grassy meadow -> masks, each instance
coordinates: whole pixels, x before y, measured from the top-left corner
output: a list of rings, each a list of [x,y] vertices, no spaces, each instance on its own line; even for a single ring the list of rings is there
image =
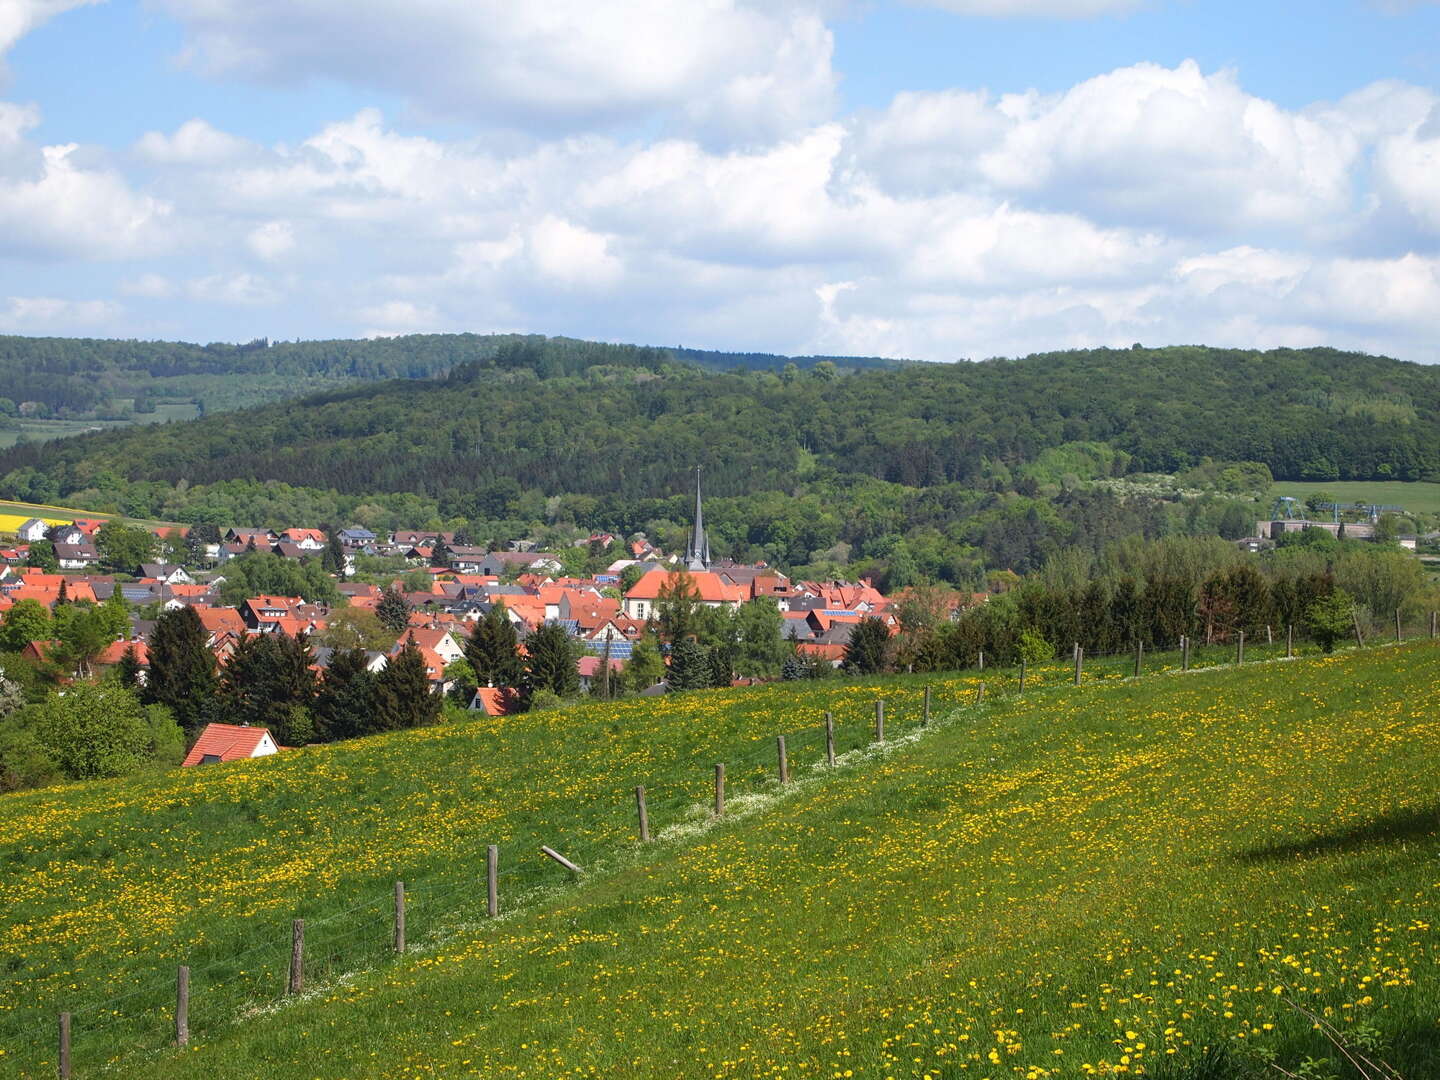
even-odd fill
[[[1341,504],[1362,503],[1369,505],[1396,505],[1411,513],[1440,513],[1440,483],[1393,481],[1338,481],[1334,482],[1275,482],[1269,491],[1270,499],[1288,496],[1304,500],[1317,491],[1329,492]]]
[[[0,797],[7,912],[0,938],[0,1072],[53,1076],[55,1012],[74,1011],[76,1075],[183,1077],[648,1076],[928,1077],[1236,1076],[1266,1053],[1294,1072],[1307,1058],[1339,1060],[1297,1005],[1376,1047],[1411,1080],[1440,1074],[1440,948],[1432,927],[1440,886],[1436,645],[1425,643],[1178,674],[1172,657],[1150,657],[1146,679],[1128,679],[1124,657],[1088,665],[1086,687],[1070,687],[1067,664],[1032,672],[1022,699],[1012,673],[969,673],[933,680],[936,723],[920,732],[921,677],[843,684],[790,684],[595,705],[391,735],[229,766]],[[192,1049],[167,1049],[174,964],[192,965]],[[307,918],[307,995],[280,1005],[293,916]],[[389,956],[390,883],[409,881],[411,956]],[[485,844],[501,845],[503,918],[484,919]],[[818,719],[827,708],[837,716],[840,767],[824,769]],[[654,844],[634,841],[633,785],[647,784]],[[710,820],[713,762],[728,762],[729,814]],[[774,778],[774,735],[787,732],[795,782],[782,792]],[[544,842],[587,869],[578,882],[537,854]],[[888,743],[870,745],[875,694],[886,697]],[[1231,1057],[1205,1074],[1194,1063],[1218,1052]]]

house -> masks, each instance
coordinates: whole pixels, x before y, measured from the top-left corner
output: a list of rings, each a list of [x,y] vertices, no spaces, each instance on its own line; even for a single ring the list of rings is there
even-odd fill
[[[304,602],[301,597],[290,597],[262,595],[245,600],[240,607],[239,612],[248,628],[252,630],[256,630],[279,619],[290,617]]]
[[[374,544],[377,539],[376,534],[366,529],[357,527],[340,530],[338,535],[343,545],[350,547],[363,547]]]
[[[177,564],[144,563],[140,564],[140,577],[149,578],[166,585],[194,585],[193,579],[183,567]]]
[[[710,571],[696,571],[685,574],[658,568],[643,575],[624,597],[624,614],[630,618],[642,621],[653,616],[662,591],[677,587],[684,578],[688,578],[696,592],[700,603],[707,607],[727,607],[734,611],[747,597],[743,588],[728,583],[717,573]]]
[[[312,649],[314,660],[313,667],[322,672],[328,669],[335,651],[332,647],[318,646]],[[384,653],[367,649],[365,670],[373,674],[377,674],[384,669],[388,658]]]
[[[579,658],[577,665],[580,687],[583,692],[590,693],[593,686],[603,685],[603,657],[595,655],[586,655]],[[612,686],[623,671],[624,661],[612,656],[609,662],[611,673]]]
[[[206,726],[182,763],[182,767],[210,764],[274,755],[280,749],[267,729],[215,723]]]
[[[50,527],[47,522],[37,518],[31,518],[22,523],[17,532],[17,536],[22,543],[33,543],[45,539]]]
[[[99,563],[100,557],[95,546],[87,541],[79,543],[56,542],[54,546],[59,568],[63,570],[85,570]]]
[[[142,641],[132,641],[118,640],[109,644],[93,661],[93,665],[98,670],[118,665],[127,651],[133,650],[140,669],[138,677],[140,682],[144,683],[149,668],[148,645]]]
[[[441,668],[464,656],[464,651],[449,630],[416,627],[412,626],[402,634],[391,651],[392,656],[399,654],[407,644],[412,642],[424,653],[429,650],[442,660]]]
[[[56,544],[87,544],[91,539],[77,523],[71,523],[57,526],[50,532],[49,539]]]
[[[259,529],[249,528],[232,528],[226,533],[224,538],[227,544],[239,544],[245,547],[271,547],[279,537],[271,530],[263,528]]]
[[[542,554],[514,552],[490,552],[472,568],[469,572],[499,576],[508,570],[517,572],[534,571],[545,573],[557,573],[563,569],[563,565],[555,558]]]
[[[503,716],[514,710],[519,704],[518,694],[511,688],[482,687],[477,690],[469,706],[469,710],[483,712],[491,716]]]
[[[281,542],[291,543],[308,552],[322,551],[327,545],[328,539],[322,530],[306,528],[290,528],[283,531],[278,538]]]

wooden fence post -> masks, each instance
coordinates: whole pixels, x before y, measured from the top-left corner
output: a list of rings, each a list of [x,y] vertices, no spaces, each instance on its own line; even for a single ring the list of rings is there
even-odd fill
[[[984,703],[985,693],[985,682],[981,681],[978,686],[977,691],[976,704]]]
[[[1266,624],[1267,645],[1273,645],[1273,633],[1271,624]]]
[[[723,816],[725,811],[725,763],[716,763],[715,768],[715,782],[714,813],[717,818]]]
[[[396,880],[394,890],[394,951],[398,954],[403,954],[406,949],[405,914],[405,889],[403,881]]]
[[[189,1002],[189,980],[190,970],[188,966],[180,965],[177,971],[177,996],[175,1018],[175,1040],[177,1046],[183,1047],[189,1044],[188,1012]]]
[[[877,742],[881,742],[885,741],[885,711],[883,698],[877,698],[875,702],[875,738]]]
[[[779,781],[783,785],[788,784],[790,780],[785,736],[781,735],[777,737],[777,757]]]
[[[1437,612],[1433,610],[1430,614],[1430,620],[1429,635],[1433,640],[1437,635]]]
[[[62,1011],[59,1015],[58,1046],[58,1074],[61,1080],[68,1080],[71,1076],[71,1013]]]
[[[1395,614],[1395,635],[1397,644],[1403,643],[1403,639],[1401,619],[1401,613],[1400,609],[1396,609]]]
[[[1078,687],[1081,683],[1083,668],[1084,652],[1083,647],[1076,646],[1074,665],[1074,685]]]
[[[927,684],[924,689],[924,709],[922,722],[922,726],[927,726],[931,719],[931,686]]]
[[[833,717],[831,712],[825,712],[824,728],[827,766],[835,766],[835,747]]]
[[[982,672],[985,668],[985,655],[982,648],[982,650],[978,650],[978,669]]]
[[[1134,668],[1134,676],[1138,678],[1142,672],[1143,650],[1143,642],[1137,639],[1136,646]]]
[[[1245,635],[1243,630],[1238,633],[1237,643],[1236,664],[1239,665],[1244,663],[1244,649]]]
[[[1364,647],[1364,640],[1360,625],[1358,621],[1358,614],[1352,610],[1352,623],[1357,644],[1357,647]]]
[[[1287,659],[1293,658],[1293,624],[1287,624],[1286,653]]]
[[[300,993],[303,987],[303,963],[304,919],[294,919],[292,923],[292,945],[287,992],[292,995]]]
[[[1190,640],[1188,635],[1182,635],[1181,640],[1182,664],[1182,671],[1188,672],[1190,668]]]
[[[556,862],[573,874],[578,875],[583,871],[575,864],[555,850],[547,846],[542,845],[541,849],[542,853]]]
[[[498,845],[487,845],[487,916],[493,918],[499,914],[498,892]]]
[[[1026,673],[1027,667],[1025,658],[1022,656],[1020,664],[1018,690],[1018,694],[1023,696],[1026,677]]]
[[[650,841],[650,836],[645,789],[643,785],[636,787],[635,792],[638,820],[639,837],[642,843]]]

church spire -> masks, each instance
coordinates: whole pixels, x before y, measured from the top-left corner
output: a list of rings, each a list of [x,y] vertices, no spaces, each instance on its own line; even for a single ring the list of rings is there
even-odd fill
[[[685,557],[687,568],[692,571],[700,571],[707,570],[711,560],[710,549],[707,536],[704,528],[700,481],[701,477],[701,467],[697,466],[695,470],[696,478],[695,509],[692,530]]]

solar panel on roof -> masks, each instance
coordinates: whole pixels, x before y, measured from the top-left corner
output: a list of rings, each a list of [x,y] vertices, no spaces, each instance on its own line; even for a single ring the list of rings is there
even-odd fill
[[[628,640],[614,640],[609,643],[610,647],[610,655],[612,659],[621,660],[627,660],[631,658],[633,651],[633,643]],[[587,641],[585,645],[586,651],[591,654],[604,657],[606,642]]]

